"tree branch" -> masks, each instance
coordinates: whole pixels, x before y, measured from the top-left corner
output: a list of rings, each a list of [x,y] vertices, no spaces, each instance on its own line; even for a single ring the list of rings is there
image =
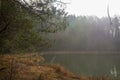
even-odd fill
[[[6,30],[8,28],[9,24],[8,22],[0,31],[0,34]]]

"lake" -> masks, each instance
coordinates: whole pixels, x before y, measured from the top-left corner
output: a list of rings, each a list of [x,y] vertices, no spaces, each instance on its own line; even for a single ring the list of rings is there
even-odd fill
[[[72,52],[68,53],[64,52],[65,53],[60,52],[54,53],[56,52],[52,53],[53,52],[49,53],[49,52],[43,55],[46,61],[44,62],[49,63],[53,63],[51,64],[55,63],[60,64],[64,66],[71,71],[77,74],[82,75],[91,75],[89,76],[93,75],[95,76],[100,75],[98,76],[102,75],[100,76],[105,75],[111,75],[109,76],[113,75],[114,76],[113,72],[114,73],[115,71],[118,77],[120,73],[120,54],[118,52],[114,54],[115,53],[106,53],[108,52],[104,53],[103,52],[101,53],[97,52],[89,53],[81,52],[83,53],[75,52],[77,53]]]

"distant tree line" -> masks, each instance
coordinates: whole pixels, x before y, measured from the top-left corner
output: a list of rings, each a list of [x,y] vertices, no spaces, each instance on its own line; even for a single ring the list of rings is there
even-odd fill
[[[112,22],[113,26],[112,24],[114,32],[112,33],[111,31],[109,19],[110,18],[106,17],[99,18],[95,16],[81,16],[69,15],[67,18],[67,19],[69,23],[69,25],[65,31],[61,31],[53,35],[56,40],[55,45],[51,48],[48,50],[55,50],[56,52],[56,50],[60,51],[58,50],[67,51],[71,50],[74,51],[113,51],[120,50],[120,31],[119,16],[113,17],[111,18]],[[116,29],[118,30],[115,30]]]

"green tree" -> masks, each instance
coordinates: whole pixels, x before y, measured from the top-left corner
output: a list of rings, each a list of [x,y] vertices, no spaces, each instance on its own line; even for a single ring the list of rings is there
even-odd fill
[[[52,32],[53,33],[59,30],[64,29],[65,29],[66,25],[66,18],[65,20],[66,14],[64,10],[64,7],[61,8],[60,6],[64,6],[65,4],[65,3],[55,0],[29,0],[29,2],[26,0],[0,0],[0,37],[0,52],[17,52],[21,51],[24,52],[29,51],[33,51],[40,50],[47,46],[47,48],[50,44],[48,39],[44,38],[44,33],[48,33]]]

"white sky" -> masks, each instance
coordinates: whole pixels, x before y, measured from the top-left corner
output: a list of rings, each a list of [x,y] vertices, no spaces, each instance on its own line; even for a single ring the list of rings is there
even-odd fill
[[[69,2],[71,3],[67,5],[67,7],[66,11],[70,13],[68,14],[83,15],[95,15],[99,17],[106,16],[107,16],[107,6],[109,2],[109,4],[110,16],[119,15],[120,15],[120,0],[62,0],[65,2]]]

